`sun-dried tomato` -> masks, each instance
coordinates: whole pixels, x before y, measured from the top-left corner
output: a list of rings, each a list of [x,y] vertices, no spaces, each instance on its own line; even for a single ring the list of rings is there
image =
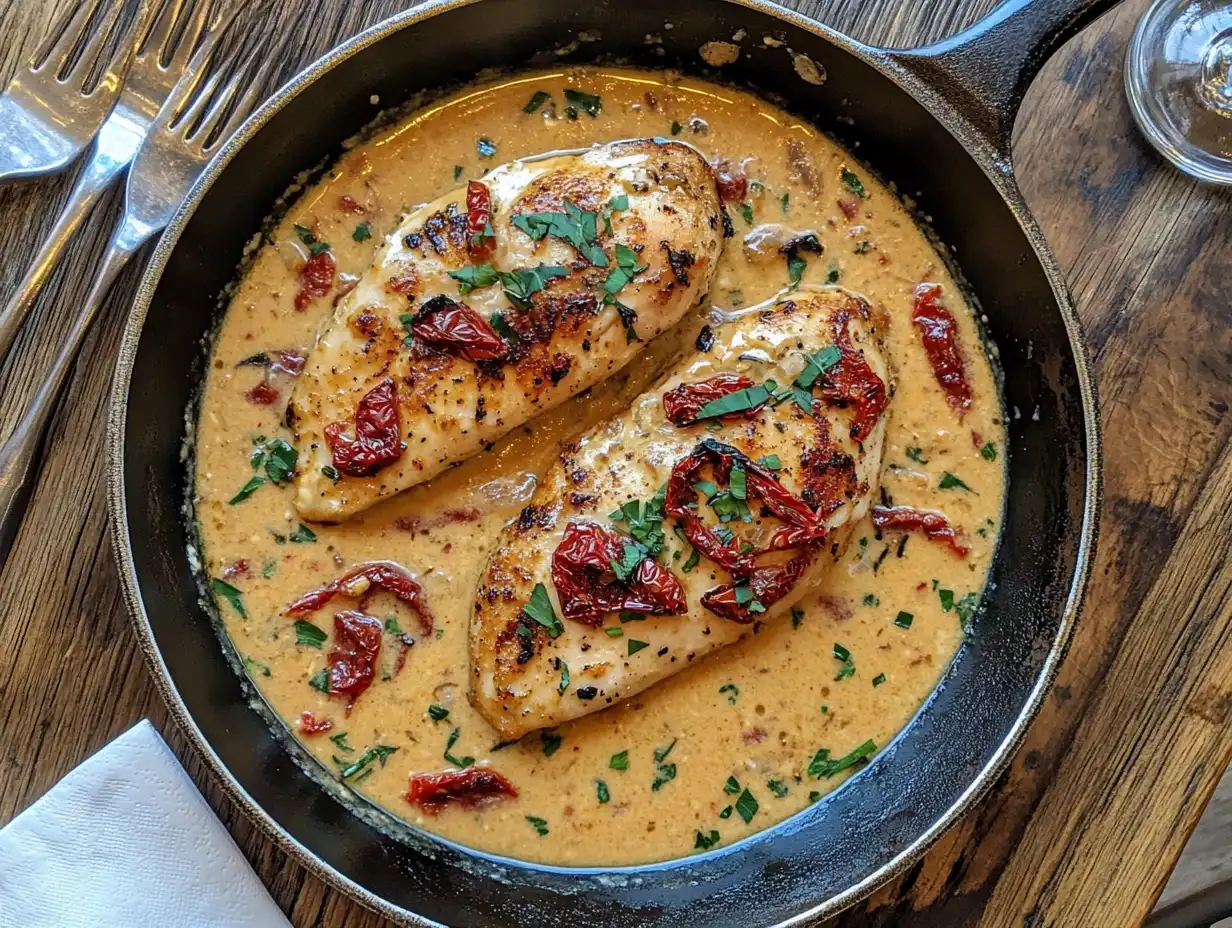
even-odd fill
[[[919,531],[929,539],[947,546],[960,557],[967,557],[970,548],[962,542],[958,533],[945,516],[939,513],[902,506],[886,507],[877,506],[872,508],[872,518],[875,526],[880,530],[905,532]]]
[[[395,596],[415,612],[424,635],[430,634],[433,629],[433,617],[424,600],[422,589],[404,566],[392,561],[373,561],[357,565],[335,580],[298,598],[283,611],[289,618],[299,618],[319,610],[336,596],[340,595],[358,599],[360,611],[365,609],[370,598],[378,592],[386,592]]]
[[[347,212],[360,213],[364,212],[365,208],[360,204],[350,194],[343,194],[339,199],[339,206]]]
[[[747,197],[748,179],[743,173],[732,173],[726,170],[715,169],[714,173],[717,187],[721,199],[726,202],[737,202],[742,201]]]
[[[734,582],[708,591],[702,598],[703,605],[722,616],[741,623],[753,622],[757,614],[748,608],[751,599],[767,607],[787,594],[816,554],[815,550],[826,538],[828,529],[824,518],[780,484],[772,473],[733,447],[708,438],[701,441],[691,453],[676,463],[668,480],[665,498],[665,513],[679,521],[689,541],[705,556],[731,573]],[[775,532],[764,547],[742,552],[736,538],[725,544],[714,531],[703,523],[697,511],[697,492],[694,485],[705,464],[711,464],[716,485],[729,482],[733,467],[737,464],[745,471],[747,500],[761,500],[763,507],[786,524]],[[789,561],[771,564],[757,564],[758,558],[768,553],[800,548],[800,553]],[[738,602],[736,587],[746,587],[754,593],[744,602]]]
[[[837,204],[846,219],[852,219],[857,215],[859,208],[859,200],[855,198],[842,198],[837,201]]]
[[[481,261],[486,260],[491,254],[494,244],[494,239],[490,225],[492,213],[490,192],[485,184],[471,180],[467,185],[466,199],[467,213],[466,231],[469,254],[475,259]]]
[[[687,426],[696,422],[698,412],[706,404],[721,397],[754,386],[753,381],[743,376],[732,373],[722,373],[701,382],[682,384],[663,395],[663,406],[667,418],[677,426]],[[722,419],[753,418],[766,406],[764,401],[756,406],[726,415]]]
[[[346,713],[348,716],[355,701],[372,683],[381,646],[383,626],[379,619],[359,611],[347,610],[335,615],[334,648],[328,653],[328,691],[330,695],[338,694],[346,697]]]
[[[633,540],[607,527],[592,522],[572,522],[567,525],[560,544],[552,555],[552,578],[565,617],[593,627],[601,625],[605,616],[615,611],[630,611],[654,615],[678,615],[687,611],[687,603],[679,581],[669,570],[650,557],[644,557],[633,569],[627,580],[619,580],[611,565],[622,561],[626,545],[633,545]]]
[[[431,346],[466,358],[472,361],[505,360],[508,355],[508,345],[478,312],[443,295],[439,295],[427,301],[412,322],[411,332],[414,338]]]
[[[266,380],[262,380],[248,391],[245,395],[248,400],[256,405],[271,405],[277,401],[279,397],[279,391]]]
[[[333,728],[333,724],[332,720],[326,719],[317,719],[311,711],[305,709],[299,717],[297,726],[299,731],[306,735],[314,735],[326,732]]]
[[[303,311],[313,301],[326,295],[333,286],[336,268],[334,258],[328,250],[323,250],[311,256],[300,268],[298,273],[300,286],[293,302],[297,311]]]
[[[888,400],[885,383],[871,368],[860,351],[855,348],[848,329],[846,317],[840,316],[835,333],[835,344],[840,350],[840,361],[819,377],[817,382],[821,387],[821,395],[828,402],[840,407],[853,409],[854,413],[849,434],[853,440],[862,441],[868,438],[885,410]]]
[[[942,286],[932,283],[921,283],[916,288],[914,294],[913,321],[920,333],[922,343],[935,376],[951,407],[961,414],[970,406],[972,394],[966,377],[964,360],[957,339],[957,326],[955,318],[941,302]]]
[[[398,460],[403,452],[400,434],[400,416],[396,385],[392,378],[385,378],[363,396],[356,409],[353,436],[346,434],[348,423],[336,422],[325,426],[324,433],[331,450],[333,465],[339,472],[350,476],[365,477]]]
[[[472,766],[464,769],[447,771],[437,774],[414,774],[410,776],[408,791],[406,797],[408,803],[418,806],[427,814],[436,815],[449,804],[456,803],[468,809],[478,808],[506,797],[516,798],[519,792],[503,775],[493,769]]]

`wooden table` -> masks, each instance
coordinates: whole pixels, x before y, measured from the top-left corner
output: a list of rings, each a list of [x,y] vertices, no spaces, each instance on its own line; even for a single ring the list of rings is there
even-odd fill
[[[1101,544],[1084,616],[1052,697],[1010,769],[987,799],[938,843],[921,865],[840,920],[846,924],[1111,926],[1134,923],[1147,915],[1232,753],[1232,264],[1232,196],[1194,184],[1163,163],[1136,134],[1122,95],[1121,68],[1126,43],[1145,0],[1129,0],[1057,54],[1034,85],[1019,120],[1015,154],[1022,185],[1073,290],[1093,352],[1103,406],[1107,467]],[[144,715],[154,719],[295,925],[371,926],[381,921],[293,864],[221,798],[172,726],[135,648],[106,536],[102,468],[104,407],[123,313],[138,277],[133,268],[114,289],[105,321],[91,339],[58,415],[32,507],[0,585],[0,824],[20,812],[80,761]],[[118,203],[101,208],[48,289],[0,376],[0,413],[6,434],[50,359],[52,346],[84,288]],[[993,7],[993,0],[830,0],[806,3],[799,7],[865,41],[907,46],[950,34]],[[69,186],[65,179],[0,190],[1,293],[11,290]],[[402,6],[398,1],[304,0],[295,17],[301,37],[283,75]],[[40,35],[56,0],[12,0],[4,6],[0,75],[6,81]]]

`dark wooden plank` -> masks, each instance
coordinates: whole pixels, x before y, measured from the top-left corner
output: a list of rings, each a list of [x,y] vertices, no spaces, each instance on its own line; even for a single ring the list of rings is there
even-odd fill
[[[1231,198],[1178,177],[1138,139],[1122,98],[1120,68],[1126,42],[1144,1],[1131,0],[1062,50],[1032,88],[1018,124],[1015,153],[1021,184],[1069,280],[1089,332],[1103,399],[1108,461],[1102,544],[1088,605],[1055,693],[1010,770],[985,802],[939,842],[921,865],[841,920],[850,924],[1051,924],[1120,924],[1146,914],[1228,758],[1232,717],[1228,525],[1232,375]],[[4,573],[0,630],[0,823],[27,806],[69,769],[144,714],[155,720],[295,925],[376,925],[381,921],[304,872],[255,830],[207,779],[166,716],[131,638],[107,544],[100,470],[103,413],[120,321],[136,280],[130,271],[112,293],[105,322],[90,340],[59,414],[30,515]],[[90,272],[117,207],[114,201],[98,212],[52,281],[0,378],[0,420],[6,432],[33,390]],[[827,2],[794,5],[865,41],[905,46],[951,34],[993,6],[992,0]],[[11,288],[69,186],[61,180],[0,189],[0,287]],[[311,0],[291,10],[296,39],[281,64],[284,77],[343,39],[403,6],[393,0],[361,4]],[[57,0],[0,1],[0,78],[7,79],[51,16]]]

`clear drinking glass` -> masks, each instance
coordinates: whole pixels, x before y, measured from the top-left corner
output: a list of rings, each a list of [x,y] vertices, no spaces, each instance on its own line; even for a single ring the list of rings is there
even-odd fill
[[[1180,170],[1203,181],[1232,186],[1232,0],[1155,0],[1138,23],[1127,53],[1125,69],[1126,92],[1135,119],[1146,138]]]

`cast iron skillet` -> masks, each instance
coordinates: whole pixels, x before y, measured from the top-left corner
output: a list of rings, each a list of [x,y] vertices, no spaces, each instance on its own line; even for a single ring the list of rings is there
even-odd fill
[[[1012,120],[1027,84],[1049,53],[1114,0],[1013,0],[956,38],[912,53],[872,49],[762,0],[676,0],[672,3],[556,0],[444,0],[394,17],[341,46],[280,90],[215,158],[160,241],[140,289],[120,353],[110,415],[110,500],[118,559],[137,634],[172,713],[232,796],[286,851],[327,881],[386,914],[410,923],[576,925],[808,923],[835,913],[910,866],[1003,769],[1043,698],[1070,636],[1092,557],[1100,470],[1095,397],[1076,317],[1055,264],[1019,194],[1009,165]],[[1009,501],[1001,546],[984,606],[944,682],[897,741],[843,788],[790,820],[729,847],[683,861],[608,871],[535,866],[475,853],[407,828],[393,836],[371,815],[359,816],[301,767],[250,700],[217,639],[185,555],[183,434],[198,375],[202,337],[213,325],[217,295],[232,278],[243,245],[296,172],[338,152],[339,142],[371,117],[373,93],[388,105],[423,89],[464,81],[481,69],[621,57],[634,64],[703,72],[698,46],[742,30],[750,55],[721,70],[719,79],[778,95],[786,106],[848,143],[876,170],[914,198],[956,255],[1000,349],[1010,433]],[[823,87],[805,83],[793,71],[792,53],[805,53],[828,74]],[[553,54],[584,29],[602,37],[562,57]],[[645,44],[647,33],[662,35],[662,47]],[[769,34],[786,47],[765,46]]]

